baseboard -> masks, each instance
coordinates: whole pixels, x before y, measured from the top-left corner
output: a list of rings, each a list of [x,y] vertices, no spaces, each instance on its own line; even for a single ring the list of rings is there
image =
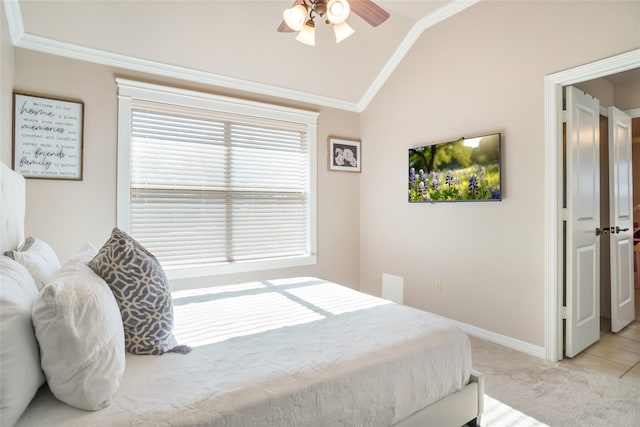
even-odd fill
[[[506,336],[487,330],[453,320],[450,320],[456,325],[469,334],[503,346],[543,359],[545,359],[545,351],[544,347],[537,346],[530,343]]]

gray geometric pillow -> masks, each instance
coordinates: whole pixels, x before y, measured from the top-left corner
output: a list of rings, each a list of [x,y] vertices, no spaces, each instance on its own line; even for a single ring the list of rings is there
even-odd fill
[[[89,263],[89,267],[107,282],[115,297],[121,313],[125,336],[125,348],[130,353],[144,355],[160,355],[166,352],[188,353],[191,349],[187,346],[174,346],[175,340],[172,333],[173,327],[173,308],[169,285],[163,269],[157,259],[133,238],[116,227],[108,240]]]

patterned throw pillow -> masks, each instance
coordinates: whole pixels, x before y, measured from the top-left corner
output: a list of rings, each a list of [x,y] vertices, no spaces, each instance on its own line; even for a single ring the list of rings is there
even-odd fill
[[[116,227],[112,232],[110,239],[106,242],[88,265],[107,282],[115,297],[121,313],[124,329],[126,350],[130,353],[144,355],[158,355],[168,352],[188,353],[191,349],[187,346],[174,346],[175,340],[172,333],[173,327],[173,306],[168,281],[158,260],[132,237]]]

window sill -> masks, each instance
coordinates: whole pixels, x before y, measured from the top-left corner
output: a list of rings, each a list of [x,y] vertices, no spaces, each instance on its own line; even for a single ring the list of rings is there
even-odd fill
[[[185,267],[168,267],[164,268],[166,276],[169,280],[201,277],[240,273],[267,270],[304,266],[317,264],[317,255],[309,255],[297,257],[274,259],[268,259],[257,261],[248,261],[228,263],[224,263],[212,265],[197,265]]]

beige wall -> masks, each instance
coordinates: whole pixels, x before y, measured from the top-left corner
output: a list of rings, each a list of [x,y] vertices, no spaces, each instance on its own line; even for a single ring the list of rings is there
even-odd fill
[[[361,115],[361,128],[364,150],[360,192],[361,248],[361,289],[376,294],[380,292],[382,272],[404,276],[406,303],[500,334],[540,346],[544,346],[544,260],[545,252],[544,203],[544,76],[640,47],[640,2],[487,2],[483,1],[424,32],[371,104]],[[503,133],[503,201],[494,203],[407,204],[407,148],[495,130]],[[442,293],[434,291],[434,280],[443,280]]]
[[[575,87],[592,96],[598,99],[601,107],[615,106],[614,85],[610,81],[605,78],[596,79],[579,83],[574,85]]]
[[[84,125],[84,181],[27,180],[27,208],[26,233],[40,238],[50,243],[62,260],[67,259],[88,240],[98,247],[103,243],[116,223],[116,175],[117,107],[115,75],[160,83],[165,82],[182,87],[205,90],[226,95],[234,95],[267,102],[275,100],[194,85],[118,70],[108,67],[20,49],[15,49],[15,90],[79,99],[83,100],[85,106]],[[359,283],[359,240],[358,236],[359,196],[359,175],[327,171],[327,136],[331,134],[354,138],[358,137],[358,114],[326,108],[319,108],[279,101],[286,106],[314,109],[320,112],[318,138],[318,265],[308,267],[204,279],[190,282],[176,281],[172,283],[175,289],[193,286],[208,286],[240,280],[252,280],[299,275],[319,276],[357,288]],[[2,147],[3,153],[7,148],[7,143],[3,138]]]
[[[11,167],[11,148],[12,128],[11,124],[12,118],[12,94],[14,74],[14,51],[9,34],[4,5],[0,6],[0,160]]]
[[[633,80],[615,83],[606,77],[604,77],[576,84],[574,86],[598,99],[601,107],[605,107],[614,106],[619,109],[625,111],[640,108],[640,71],[634,74]]]
[[[640,108],[640,104],[638,101],[640,98],[640,79],[615,86],[614,97],[616,106],[623,110]]]

